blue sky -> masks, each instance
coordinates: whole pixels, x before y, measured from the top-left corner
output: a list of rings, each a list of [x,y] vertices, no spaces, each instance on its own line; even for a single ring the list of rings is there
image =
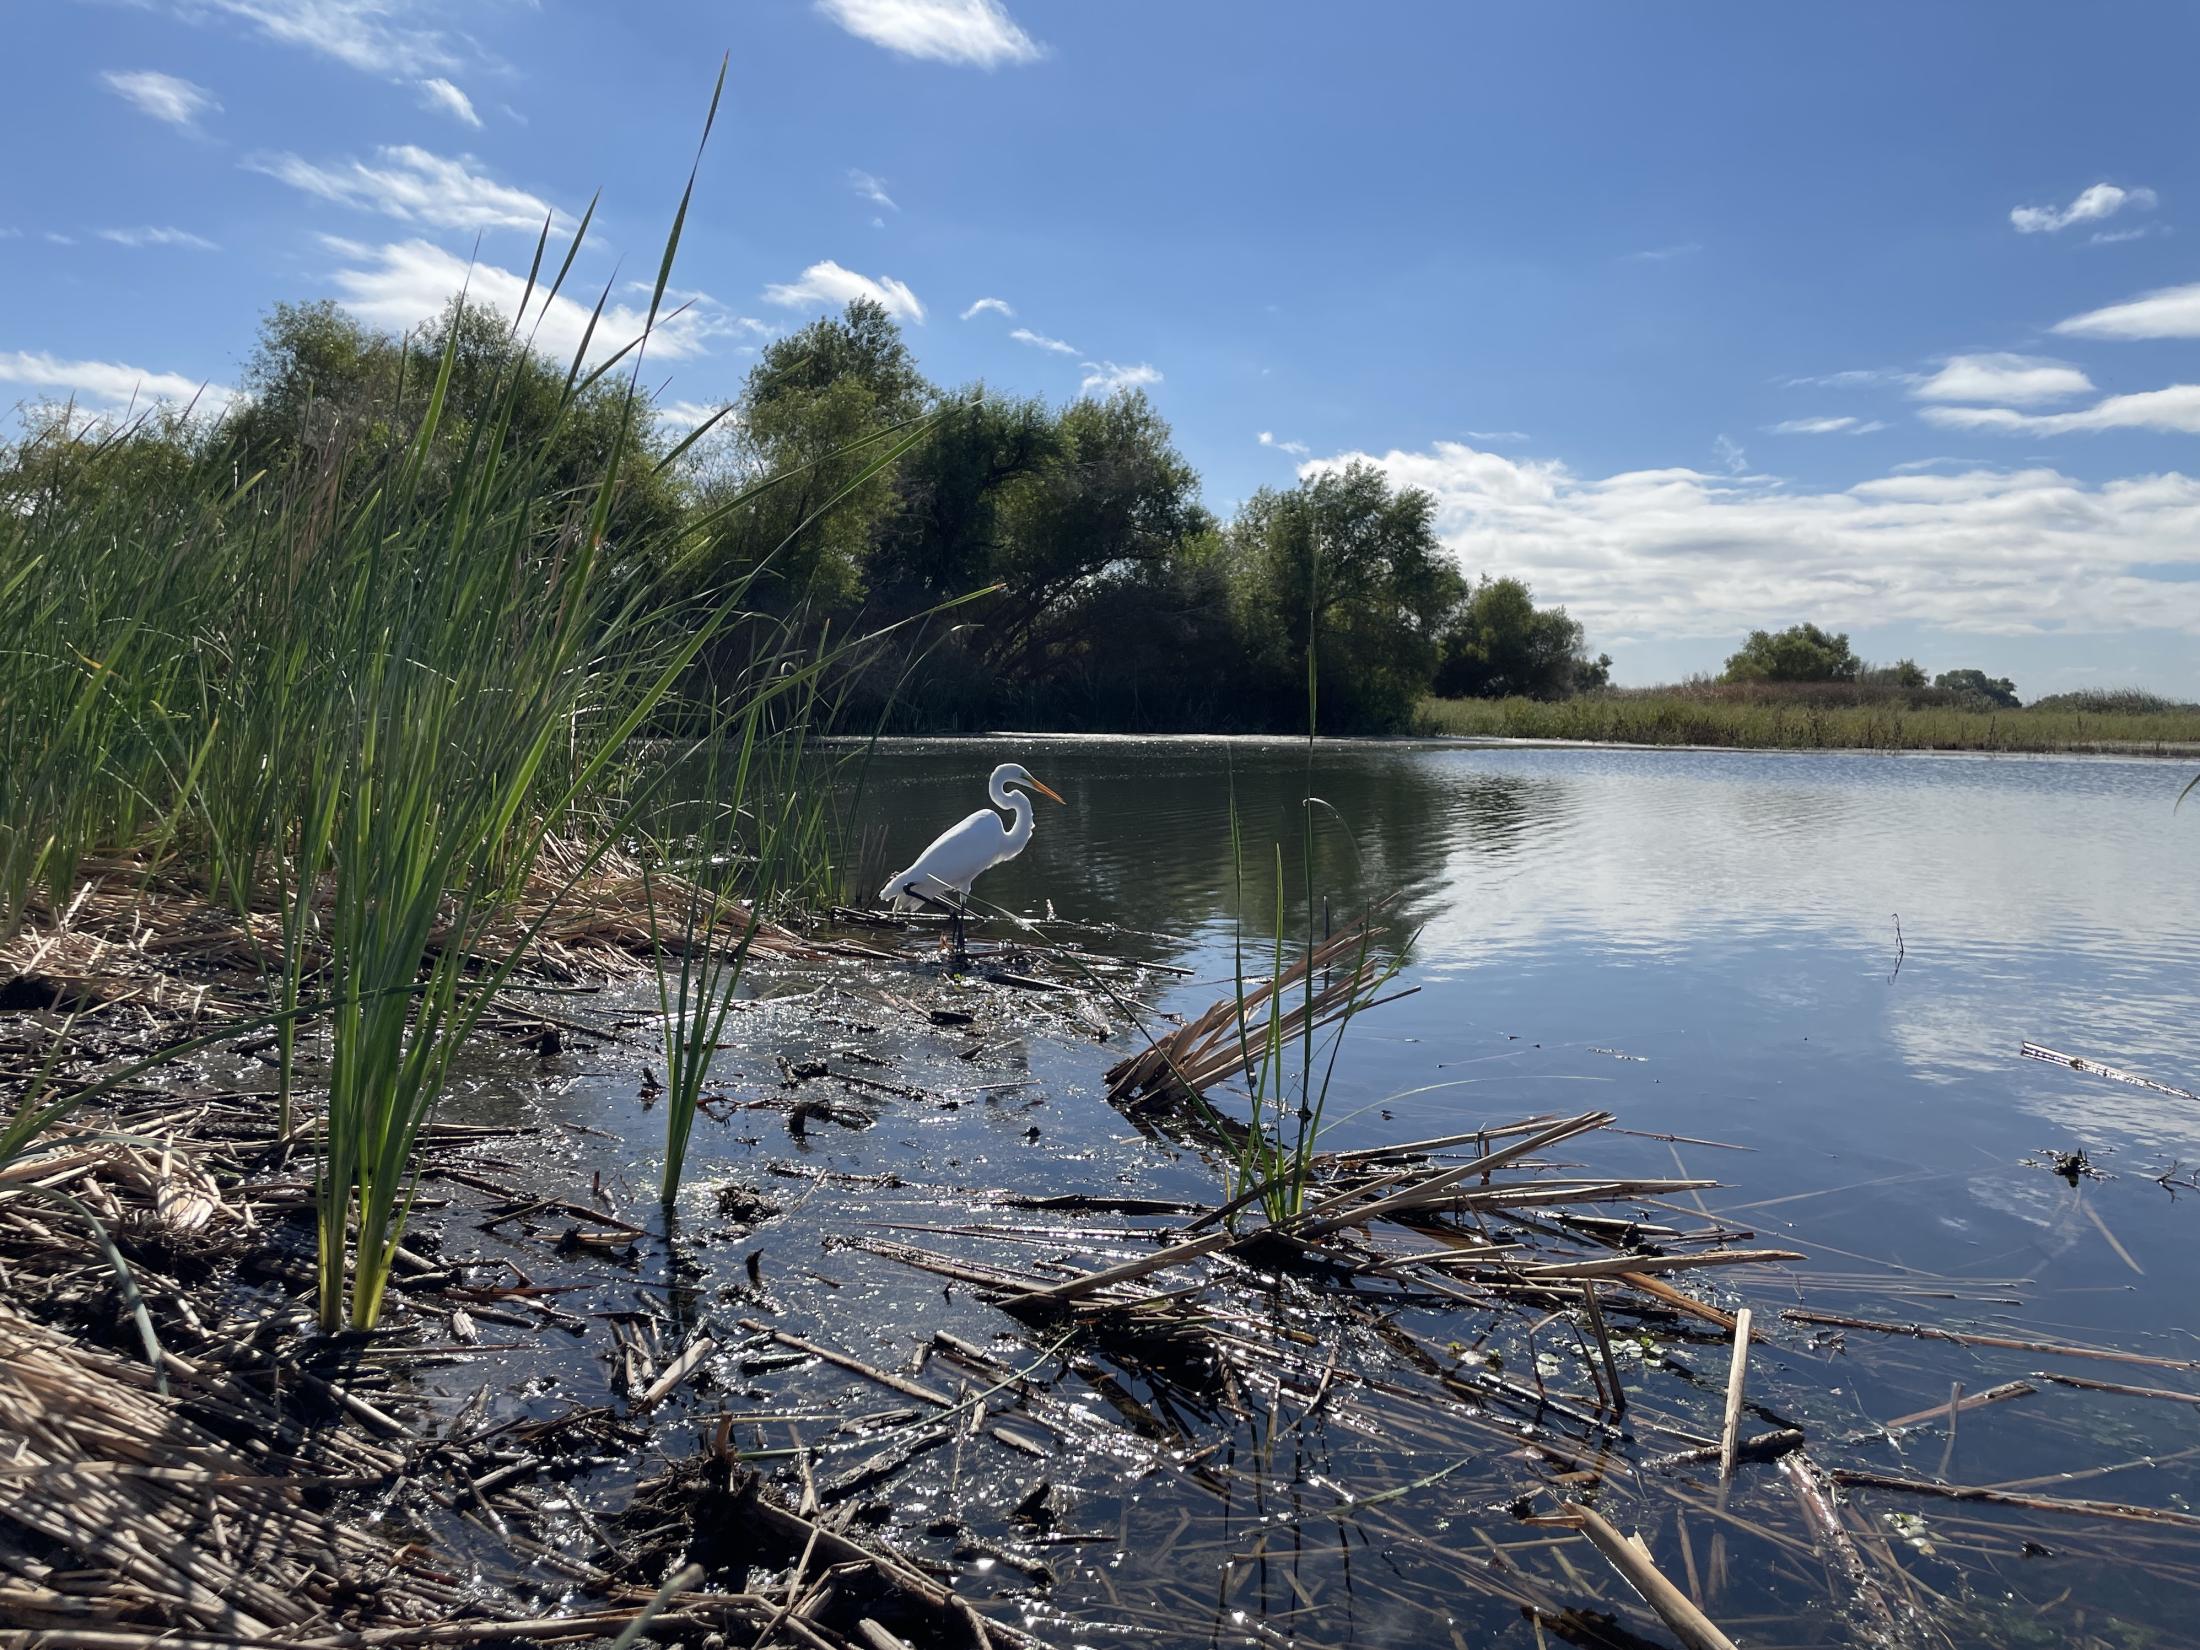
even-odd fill
[[[887,297],[934,381],[1050,395],[1140,382],[1172,423],[1215,508],[1356,453],[1433,492],[1467,571],[1518,574],[1583,618],[1626,682],[1715,667],[1745,629],[1809,618],[1849,629],[1867,656],[1986,667],[2033,695],[2088,682],[2200,692],[2200,153],[2190,105],[2200,14],[2188,6],[1475,6],[1039,0],[733,0],[629,6],[538,0],[25,0],[0,21],[13,92],[0,115],[15,166],[0,187],[0,403],[71,394],[95,408],[235,384],[266,306],[327,295],[392,328],[427,316],[466,273],[493,299],[525,272],[542,212],[604,204],[577,273],[589,289],[651,278],[722,52],[732,70],[675,281],[693,303],[652,345],[651,380],[674,415],[732,396],[758,344],[859,289]]]

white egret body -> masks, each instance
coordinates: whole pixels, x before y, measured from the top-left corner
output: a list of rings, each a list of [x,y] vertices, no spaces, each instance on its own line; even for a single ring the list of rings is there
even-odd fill
[[[958,953],[962,908],[978,875],[1021,854],[1031,839],[1034,821],[1031,800],[1010,786],[1023,786],[1061,804],[1063,798],[1017,763],[999,765],[990,776],[987,793],[996,807],[1008,810],[1013,820],[1007,824],[991,809],[979,809],[938,837],[911,866],[892,876],[879,895],[896,910],[916,910],[929,903],[948,907],[954,918]]]

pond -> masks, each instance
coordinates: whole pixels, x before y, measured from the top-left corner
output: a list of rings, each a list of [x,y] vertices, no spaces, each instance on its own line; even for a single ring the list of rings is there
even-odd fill
[[[1889,1258],[1946,1267],[1968,1251],[2060,1253],[2111,1278],[2119,1260],[2098,1237],[2053,1239],[2056,1183],[2017,1170],[2040,1147],[2081,1148],[2126,1178],[2200,1160],[2200,1102],[2022,1059],[2026,1040],[2192,1087],[2200,1000],[2200,809],[2174,810],[2186,771],[2144,760],[1342,744],[1305,746],[1251,741],[1029,740],[889,746],[866,770],[864,818],[890,822],[881,863],[905,864],[930,833],[979,801],[992,762],[1021,759],[1069,800],[1041,810],[1031,848],[981,881],[980,899],[1017,913],[1123,924],[1142,953],[1190,966],[1208,983],[1230,978],[1239,902],[1230,830],[1234,806],[1244,847],[1249,967],[1272,926],[1275,847],[1285,850],[1287,896],[1301,905],[1299,797],[1318,796],[1315,888],[1335,924],[1388,897],[1418,994],[1356,1027],[1339,1094],[1388,1111],[1338,1121],[1358,1145],[1406,1131],[1432,1135],[1489,1108],[1598,1104],[1642,1125],[1755,1147],[1748,1178],[1765,1194],[1882,1183],[1871,1220]],[[2164,1195],[2134,1209],[2172,1270],[2191,1236]]]
[[[1543,1115],[1609,1110],[1619,1127],[1582,1148],[1601,1173],[1717,1178],[1682,1204],[1803,1261],[1690,1284],[1771,1329],[1750,1376],[1761,1422],[1802,1425],[1823,1465],[1990,1489],[2005,1506],[1860,1490],[1842,1515],[1879,1581],[1862,1609],[1785,1476],[1761,1464],[1726,1486],[1614,1465],[1608,1434],[1475,1402],[1430,1408],[1386,1362],[1439,1381],[1443,1359],[1485,1359],[1580,1409],[1591,1381],[1531,1312],[1501,1328],[1419,1306],[1332,1316],[1318,1288],[1276,1280],[1269,1325],[1354,1395],[1264,1374],[1250,1344],[1217,1343],[1208,1383],[1096,1345],[1067,1348],[908,1262],[908,1251],[1101,1265],[1139,1250],[1132,1221],[1032,1213],[1028,1193],[1220,1200],[1217,1163],[1188,1144],[1125,1126],[1100,1078],[1135,1032],[1093,1041],[1074,1014],[983,1005],[1017,993],[956,986],[923,956],[765,977],[720,1060],[729,1097],[776,1087],[791,1060],[829,1057],[863,1116],[794,1127],[739,1105],[698,1126],[679,1293],[742,1351],[695,1412],[813,1416],[900,1407],[847,1367],[757,1350],[772,1327],[968,1393],[982,1378],[934,1356],[941,1330],[1049,1380],[1055,1430],[1090,1417],[1094,1441],[1043,1464],[974,1444],[886,1463],[843,1434],[859,1517],[1049,1643],[1391,1645],[1640,1641],[1658,1628],[1585,1546],[1519,1517],[1591,1493],[1742,1643],[2136,1643],[2175,1629],[2199,1594],[2200,1520],[2168,1526],[2017,1506],[2027,1496],[2098,1498],[2189,1517],[2194,1496],[2195,1327],[2200,1140],[2193,1033],[2200,906],[2180,767],[2137,761],[1036,737],[890,743],[871,757],[850,800],[866,887],[982,801],[989,768],[1013,758],[1060,791],[1025,854],[980,881],[983,944],[1014,941],[1013,912],[1059,943],[1163,968],[1126,993],[1153,1031],[1231,991],[1239,943],[1260,972],[1278,877],[1303,913],[1305,796],[1313,795],[1316,920],[1338,928],[1380,903],[1411,993],[1353,1022],[1335,1069],[1324,1146],[1368,1148]],[[1626,1325],[1631,1441],[1651,1455],[1717,1430],[1727,1346],[1686,1319]],[[530,1104],[626,1141],[633,1184],[646,1186],[654,1122],[635,1094],[636,1052],[552,1076]],[[1874,1425],[2022,1381],[2028,1390],[1888,1442]],[[782,1213],[751,1228],[713,1216],[723,1184],[766,1192]],[[1809,1313],[1959,1330],[1966,1345],[1845,1331]],[[2022,1055],[2027,1041],[2153,1079],[2150,1087]],[[2053,1385],[2041,1370],[2150,1389],[2151,1397]],[[1579,1608],[1528,1623],[1512,1588]],[[2109,1349],[2137,1363],[2042,1355],[2042,1343]],[[924,1024],[939,1002],[969,1002],[975,1023]],[[740,1434],[759,1450],[803,1435],[777,1423]],[[598,1306],[649,1295],[647,1264]],[[2050,1160],[2081,1149],[2095,1173],[2058,1177]],[[483,1117],[505,1104],[492,1083],[464,1104]]]

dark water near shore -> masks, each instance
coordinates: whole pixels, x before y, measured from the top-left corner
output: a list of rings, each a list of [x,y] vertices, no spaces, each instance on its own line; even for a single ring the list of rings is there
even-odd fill
[[[2183,770],[2149,762],[1345,745],[1287,743],[1029,739],[896,744],[863,775],[868,887],[981,801],[991,765],[1020,759],[1069,800],[1042,810],[1031,849],[978,885],[985,903],[1038,919],[1050,938],[1192,971],[1141,989],[1154,1010],[1198,1011],[1229,988],[1237,920],[1229,820],[1234,799],[1255,874],[1248,933],[1267,930],[1277,842],[1296,896],[1302,795],[1321,797],[1314,877],[1335,923],[1386,897],[1414,994],[1355,1023],[1336,1071],[1329,1145],[1374,1145],[1594,1106],[1639,1131],[1587,1151],[1601,1171],[1717,1176],[1706,1202],[1725,1222],[1810,1257],[1794,1268],[1706,1280],[1711,1299],[1752,1305],[1777,1336],[1755,1364],[1753,1392],[1822,1439],[2034,1373],[2038,1354],[1822,1333],[1777,1320],[1784,1305],[2199,1359],[2200,1191],[2173,1196],[2154,1177],[2200,1163],[2200,1102],[2020,1057],[2024,1039],[2196,1088],[2200,814],[2172,812]],[[1554,1468],[1469,1436],[1421,1436],[1427,1414],[1378,1404],[1307,1427],[1307,1393],[1279,1386],[1266,1410],[1249,1385],[1202,1408],[1127,1375],[1128,1387],[1232,1473],[1224,1499],[1094,1455],[1045,1468],[1069,1506],[1057,1535],[1036,1543],[1006,1512],[1032,1485],[1030,1461],[935,1450],[898,1479],[886,1532],[1057,1643],[1533,1644],[1515,1608],[1464,1593],[1435,1557],[1510,1542],[1515,1562],[1583,1605],[1627,1596],[1584,1548],[1570,1562],[1506,1509]],[[1029,1362],[1034,1343],[971,1292],[847,1244],[884,1238],[1001,1261],[1011,1245],[957,1246],[973,1190],[1086,1191],[1215,1199],[1214,1165],[1132,1131],[1101,1099],[1100,1072],[1125,1043],[1095,1044],[1048,1004],[956,990],[926,966],[788,972],[727,1036],[730,1092],[773,1087],[775,1059],[867,1046],[926,1104],[855,1090],[876,1123],[791,1137],[775,1112],[741,1111],[697,1125],[687,1290],[722,1319],[760,1309],[739,1293],[746,1255],[761,1251],[769,1320],[905,1371],[940,1327]],[[1877,1496],[1855,1518],[1955,1643],[2169,1643],[2200,1594],[2190,1570],[2200,1533]],[[1899,1449],[1877,1444],[1825,1463],[2180,1509],[2200,1495],[2191,1407],[2046,1388]],[[1606,1502],[1700,1598],[1744,1644],[1853,1642],[1783,1480],[1762,1467],[1725,1496],[1612,1479]],[[535,1089],[547,1115],[618,1133],[636,1186],[647,1183],[656,1120],[633,1096],[646,1044]],[[880,1409],[894,1397],[829,1367],[793,1368],[722,1361],[706,1410]],[[1643,1370],[1642,1423],[1715,1429],[1724,1346],[1658,1328],[1668,1362]],[[1140,1251],[1129,1235],[996,1211],[982,1219],[1037,1232],[1021,1252],[1098,1263]],[[713,1230],[712,1185],[729,1177],[769,1190],[788,1210],[750,1235]],[[1052,1586],[925,1533],[948,1510],[993,1542],[1052,1564]],[[2192,1371],[2062,1360],[2055,1370],[2195,1392]],[[2067,1186],[2035,1158],[2081,1147],[2108,1177]],[[969,1030],[933,1031],[917,1010],[964,999],[979,1013]],[[648,1264],[598,1297],[604,1308],[651,1297]],[[1450,1472],[1358,1517],[1335,1507]],[[1108,1393],[1064,1372],[1063,1396],[1106,1412]],[[492,1083],[468,1102],[479,1117],[503,1106]],[[575,1173],[606,1149],[574,1141]],[[1275,1416],[1298,1417],[1279,1459]]]

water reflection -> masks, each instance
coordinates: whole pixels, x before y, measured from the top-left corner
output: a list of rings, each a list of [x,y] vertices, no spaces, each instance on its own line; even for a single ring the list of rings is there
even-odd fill
[[[1873,1144],[1911,1127],[1925,1108],[2006,1124],[2023,1115],[2138,1146],[2200,1152],[2200,1118],[2184,1103],[2018,1061],[2014,1048],[2027,1036],[2186,1081],[2191,1075],[2190,984],[2200,960],[2200,887],[2186,873],[2195,821],[2170,811],[2183,773],[2145,762],[1336,745],[1021,738],[1012,747],[1072,802],[1048,813],[1029,852],[982,884],[984,896],[1012,910],[1109,922],[1178,940],[1157,948],[1213,977],[1226,974],[1236,906],[1229,819],[1234,805],[1246,848],[1248,925],[1271,921],[1279,850],[1289,900],[1303,888],[1301,796],[1317,795],[1314,881],[1336,918],[1387,895],[1414,941],[1412,979],[1424,992],[1357,1066],[1371,1096],[1425,1080],[1425,1043],[1495,1026],[1555,1048],[1621,1044],[1690,1072],[1691,1108],[1749,1136]],[[1001,744],[943,741],[893,747],[873,760],[865,790],[902,850],[973,806]]]

